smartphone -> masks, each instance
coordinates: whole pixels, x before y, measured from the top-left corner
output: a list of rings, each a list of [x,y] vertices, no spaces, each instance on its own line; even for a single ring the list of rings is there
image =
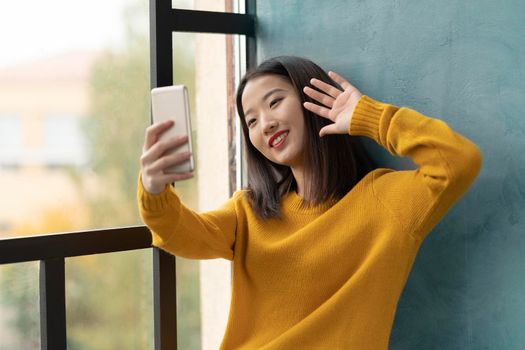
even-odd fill
[[[175,121],[175,124],[169,129],[162,133],[160,140],[186,135],[188,136],[188,142],[180,147],[172,151],[172,153],[178,153],[187,151],[192,152],[192,140],[190,115],[188,94],[187,89],[184,85],[175,85],[173,86],[159,87],[151,89],[151,102],[153,121],[154,124],[170,119]],[[178,172],[176,173],[190,172],[194,171],[193,153],[188,161],[169,168],[164,172],[171,173]]]

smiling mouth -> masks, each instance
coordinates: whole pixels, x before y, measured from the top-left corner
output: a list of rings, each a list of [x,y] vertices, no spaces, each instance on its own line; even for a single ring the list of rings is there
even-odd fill
[[[270,143],[270,147],[274,148],[278,148],[279,147],[283,144],[289,133],[289,131],[285,131],[283,132],[278,134],[271,139],[269,143]]]

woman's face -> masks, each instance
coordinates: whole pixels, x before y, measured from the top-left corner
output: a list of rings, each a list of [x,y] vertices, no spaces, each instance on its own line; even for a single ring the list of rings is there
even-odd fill
[[[303,162],[303,149],[305,133],[305,129],[302,104],[292,84],[284,77],[277,75],[264,75],[250,80],[246,85],[242,97],[242,104],[245,116],[245,120],[249,130],[249,138],[253,145],[268,159],[276,163],[292,167],[301,167]]]

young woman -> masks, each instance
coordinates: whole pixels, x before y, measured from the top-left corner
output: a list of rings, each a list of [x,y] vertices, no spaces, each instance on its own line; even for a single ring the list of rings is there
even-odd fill
[[[138,201],[142,218],[152,232],[153,245],[182,257],[198,259],[223,258],[233,261],[233,281],[230,314],[221,349],[387,349],[397,303],[421,243],[429,232],[469,188],[480,171],[482,156],[477,146],[440,120],[427,117],[413,110],[379,102],[365,95],[336,73],[326,73],[311,61],[296,57],[283,56],[267,60],[243,78],[237,92],[237,106],[247,147],[248,187],[235,193],[220,209],[203,213],[192,212],[181,202],[169,183],[189,178],[192,174],[165,174],[163,170],[187,159],[188,155],[164,156],[166,151],[184,144],[187,139],[174,139],[169,142],[157,142],[161,133],[171,126],[169,122],[147,128],[138,186]],[[375,168],[356,136],[368,136],[395,156],[409,156],[419,167],[412,171]]]

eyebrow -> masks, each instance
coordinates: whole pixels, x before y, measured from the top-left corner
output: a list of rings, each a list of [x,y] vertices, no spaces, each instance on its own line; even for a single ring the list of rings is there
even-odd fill
[[[269,91],[263,96],[262,101],[266,100],[269,96],[276,92],[286,92],[286,90],[281,88],[275,88]],[[244,113],[245,115],[245,117],[252,112],[251,109],[249,109]]]

